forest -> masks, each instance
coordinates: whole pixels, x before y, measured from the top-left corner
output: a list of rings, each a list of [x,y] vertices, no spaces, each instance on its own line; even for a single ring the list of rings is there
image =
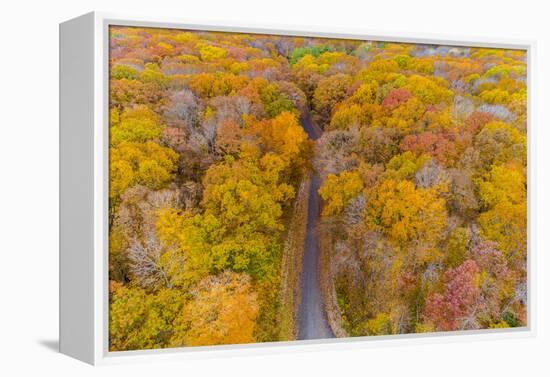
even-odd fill
[[[304,302],[319,293],[320,311],[333,337],[365,336],[527,326],[527,51],[354,40],[110,26],[109,129],[109,349],[113,351],[281,341],[325,337],[314,332],[304,336]],[[310,251],[320,267],[308,265]],[[319,216],[311,209],[318,197]]]

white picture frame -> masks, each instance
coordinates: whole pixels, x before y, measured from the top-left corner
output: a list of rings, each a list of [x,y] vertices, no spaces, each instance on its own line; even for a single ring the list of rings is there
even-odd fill
[[[153,360],[231,356],[237,354],[255,355],[276,352],[288,353],[328,349],[345,349],[410,344],[526,337],[534,337],[536,325],[535,311],[534,262],[536,251],[533,222],[535,217],[534,164],[536,129],[532,122],[532,95],[534,41],[454,37],[415,33],[409,34],[344,29],[320,30],[308,27],[285,25],[258,25],[220,22],[213,24],[192,20],[144,18],[93,12],[60,24],[60,352],[91,364],[104,364]],[[108,199],[108,33],[110,25],[117,25],[182,29],[353,39],[517,49],[526,49],[528,60],[528,290],[528,326],[523,328],[462,331],[448,333],[416,334],[238,345],[113,352],[108,351],[108,225],[107,221]]]

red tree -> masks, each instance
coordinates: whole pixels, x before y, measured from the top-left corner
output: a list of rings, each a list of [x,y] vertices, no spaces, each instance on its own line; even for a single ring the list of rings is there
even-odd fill
[[[413,95],[407,89],[403,88],[397,88],[399,89],[394,89],[389,92],[384,99],[382,105],[387,108],[393,109],[406,102]]]
[[[427,298],[424,314],[425,319],[432,324],[439,330],[449,331],[466,328],[473,314],[475,316],[476,304],[480,298],[480,290],[476,282],[476,278],[479,272],[479,268],[474,260],[468,260],[456,268],[447,270],[443,277],[445,288],[443,294],[437,293],[433,294]]]

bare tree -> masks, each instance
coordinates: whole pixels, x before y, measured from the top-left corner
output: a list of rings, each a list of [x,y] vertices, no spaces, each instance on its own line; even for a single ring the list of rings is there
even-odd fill
[[[184,89],[174,93],[169,97],[169,103],[164,110],[165,118],[169,127],[173,127],[189,129],[197,126],[200,120],[199,115],[201,110],[201,106],[195,95],[190,90]]]
[[[172,285],[162,266],[161,259],[163,248],[155,234],[154,230],[150,229],[140,239],[136,238],[131,240],[128,254],[130,261],[130,267],[132,274],[135,278],[141,287],[157,289],[163,285],[171,289]]]
[[[415,181],[416,185],[420,188],[429,188],[443,183],[449,180],[448,174],[442,166],[433,161],[431,161],[416,173],[415,177]]]

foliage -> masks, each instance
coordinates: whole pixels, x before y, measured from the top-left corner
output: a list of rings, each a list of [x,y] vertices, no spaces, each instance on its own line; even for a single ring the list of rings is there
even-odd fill
[[[283,244],[293,236],[289,220],[299,204],[296,193],[308,176],[319,175],[322,216],[319,232],[330,236],[330,244],[323,245],[332,276],[321,275],[323,286],[334,287],[338,301],[326,306],[331,310],[338,306],[344,328],[352,336],[525,326],[527,322],[527,67],[524,51],[352,40],[174,30],[117,26],[110,29],[109,86],[109,208],[110,350],[278,341],[286,324],[280,319],[296,317],[284,292],[297,292],[300,288],[281,290]],[[323,133],[310,141],[311,128]]]
[[[159,116],[148,108],[144,106],[139,106],[134,108],[125,110],[120,114],[115,110],[111,111],[110,136],[110,144],[114,146],[123,142],[144,142],[152,140],[158,140],[160,137],[164,128],[160,121]]]
[[[140,288],[131,288],[112,284],[112,288],[109,310],[109,344],[112,351],[147,349],[151,348],[163,348],[169,346],[174,331],[172,323],[183,306],[185,298],[180,292],[166,289],[155,294],[149,294]]]
[[[313,106],[316,112],[320,116],[321,123],[325,123],[328,118],[330,117],[332,109],[334,105],[344,99],[352,82],[352,78],[350,75],[342,74],[337,74],[320,80],[314,93],[313,100]]]
[[[329,174],[323,185],[319,190],[319,194],[326,202],[323,209],[323,216],[332,216],[341,214],[343,210],[349,203],[349,202],[361,192],[363,188],[363,183],[359,174],[357,171],[347,172],[346,170],[339,175]]]
[[[445,226],[447,215],[444,200],[438,197],[432,190],[416,189],[410,181],[387,179],[373,189],[369,196],[366,217],[368,227],[374,230],[381,231],[400,245],[417,240],[423,240],[427,245],[438,240]]]
[[[175,335],[171,340],[170,346],[200,346],[216,344],[234,344],[254,342],[253,332],[258,311],[257,295],[251,290],[250,277],[243,275],[227,272],[218,276],[209,277],[200,282],[196,289],[192,290],[192,298],[177,317],[174,322]]]
[[[298,62],[302,58],[306,55],[311,55],[315,57],[319,56],[325,52],[331,51],[330,47],[326,45],[322,45],[318,46],[308,47],[303,47],[295,48],[292,52],[290,58],[290,64],[294,64]]]
[[[284,112],[294,112],[296,111],[294,103],[290,99],[286,94],[281,92],[278,86],[273,84],[269,84],[264,87],[260,92],[260,97],[264,106],[266,112],[269,117],[273,118]]]
[[[148,141],[144,143],[132,142],[122,142],[110,150],[110,164],[109,175],[110,179],[109,192],[109,197],[115,204],[119,199],[121,194],[130,187],[137,184],[141,184],[156,190],[164,188],[167,184],[173,180],[178,156],[173,150],[162,146],[152,141]]]
[[[443,294],[436,293],[428,297],[424,315],[428,321],[434,324],[437,329],[448,331],[450,330],[465,329],[467,324],[468,316],[474,308],[480,297],[479,280],[479,269],[476,263],[471,260],[467,260],[460,266],[446,271],[443,278],[445,286]]]
[[[134,80],[138,78],[139,73],[135,68],[125,65],[121,64],[117,64],[111,68],[111,72],[110,74],[113,79],[125,79]]]
[[[375,318],[368,320],[366,325],[368,334],[371,335],[389,335],[395,333],[395,328],[389,315],[385,313],[378,313]]]
[[[224,58],[227,54],[227,51],[222,48],[210,45],[205,45],[199,49],[199,53],[202,61],[210,61]]]
[[[192,76],[189,85],[190,89],[198,96],[202,98],[210,98],[218,96],[222,96],[232,94],[245,87],[248,81],[246,77],[241,76],[230,73],[202,73]]]
[[[263,153],[271,153],[277,156],[288,166],[292,164],[299,170],[304,164],[303,158],[307,158],[307,154],[309,150],[306,133],[300,125],[294,113],[284,112],[274,118],[258,122],[251,119],[248,124],[248,132],[253,134],[257,139]]]

